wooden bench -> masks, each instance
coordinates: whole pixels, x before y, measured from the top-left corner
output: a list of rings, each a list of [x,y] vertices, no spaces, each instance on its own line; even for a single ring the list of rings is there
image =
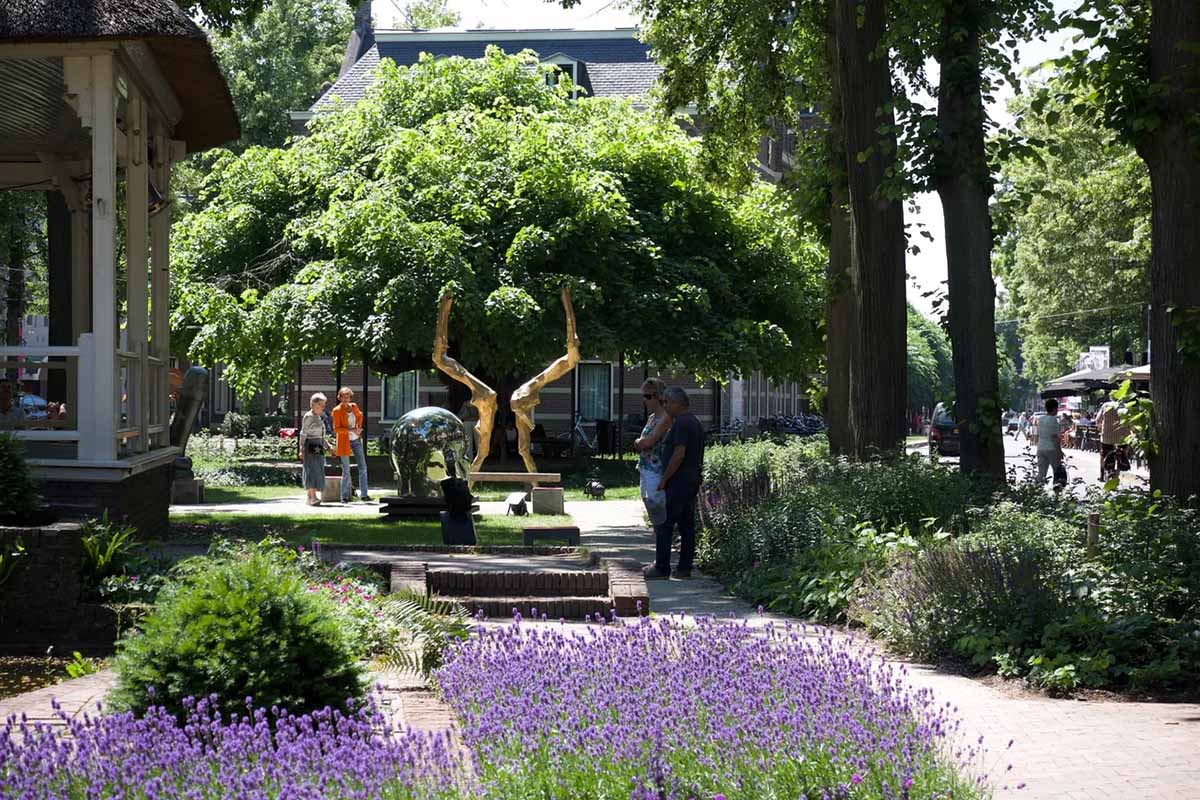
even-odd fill
[[[478,472],[472,474],[470,480],[471,484],[480,483],[522,483],[535,485],[541,483],[561,483],[561,473],[500,472]]]
[[[580,542],[580,529],[575,526],[529,526],[523,528],[523,546],[533,546],[536,542],[548,540],[562,541],[572,546],[578,546]]]

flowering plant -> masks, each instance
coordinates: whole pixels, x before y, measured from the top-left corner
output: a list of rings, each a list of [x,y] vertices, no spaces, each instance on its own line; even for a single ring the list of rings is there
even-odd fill
[[[833,798],[985,797],[984,779],[965,776],[983,752],[978,742],[950,756],[959,725],[928,691],[908,689],[903,675],[851,642],[791,626],[760,628],[708,620],[690,629],[672,621],[644,619],[632,625],[595,627],[582,634],[520,624],[481,632],[454,649],[436,675],[445,697],[461,718],[464,742],[472,749],[482,794],[489,797],[633,798],[637,800]]]

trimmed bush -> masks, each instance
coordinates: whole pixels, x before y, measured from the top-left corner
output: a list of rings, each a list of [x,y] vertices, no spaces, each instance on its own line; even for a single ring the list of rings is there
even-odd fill
[[[140,713],[153,704],[181,717],[185,698],[217,695],[220,711],[245,714],[247,696],[261,707],[281,706],[299,714],[327,707],[344,707],[347,700],[361,698],[365,684],[352,642],[342,630],[334,604],[324,593],[309,591],[300,572],[263,553],[249,552],[242,561],[213,561],[188,572],[180,583],[161,592],[156,610],[144,622],[141,630],[122,639],[116,661],[119,681],[112,697],[114,707]]]
[[[23,446],[17,438],[9,434],[0,433],[0,523],[19,524],[30,521],[41,508],[41,502],[36,483],[26,462]]]

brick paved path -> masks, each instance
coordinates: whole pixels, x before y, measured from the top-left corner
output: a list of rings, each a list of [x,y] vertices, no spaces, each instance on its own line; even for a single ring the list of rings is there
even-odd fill
[[[982,735],[992,751],[984,766],[993,779],[997,797],[1043,800],[1200,800],[1200,704],[1116,703],[1050,699],[1037,695],[993,688],[976,681],[916,665],[907,666],[913,685],[931,688],[938,697],[958,707],[966,737],[972,740]],[[643,523],[642,510],[638,501],[570,502],[566,509],[580,525],[583,545],[602,555],[618,554],[650,561],[653,557],[653,536]],[[717,582],[701,577],[691,581],[650,581],[651,609],[656,613],[713,614],[763,620],[744,603],[726,594]],[[1014,740],[1011,750],[1004,750],[1009,740]],[[1004,774],[1010,762],[1014,770]]]
[[[0,724],[11,716],[25,715],[31,722],[39,721],[57,726],[65,724],[52,707],[52,701],[57,701],[62,711],[71,718],[77,718],[84,713],[93,714],[117,680],[113,670],[103,670],[92,675],[68,681],[13,697],[0,699]],[[407,673],[384,672],[373,675],[376,696],[393,732],[407,727],[432,732],[451,729],[453,720],[452,712],[421,679]]]

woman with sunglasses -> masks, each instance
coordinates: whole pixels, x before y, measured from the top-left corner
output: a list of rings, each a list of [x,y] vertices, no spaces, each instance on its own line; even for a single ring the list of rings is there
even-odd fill
[[[665,465],[663,442],[673,422],[661,402],[666,386],[660,378],[649,378],[641,386],[644,404],[647,411],[647,420],[640,437],[634,443],[634,448],[639,454],[638,468],[641,474],[642,498],[652,522],[660,525],[666,516],[665,493],[658,488]]]

